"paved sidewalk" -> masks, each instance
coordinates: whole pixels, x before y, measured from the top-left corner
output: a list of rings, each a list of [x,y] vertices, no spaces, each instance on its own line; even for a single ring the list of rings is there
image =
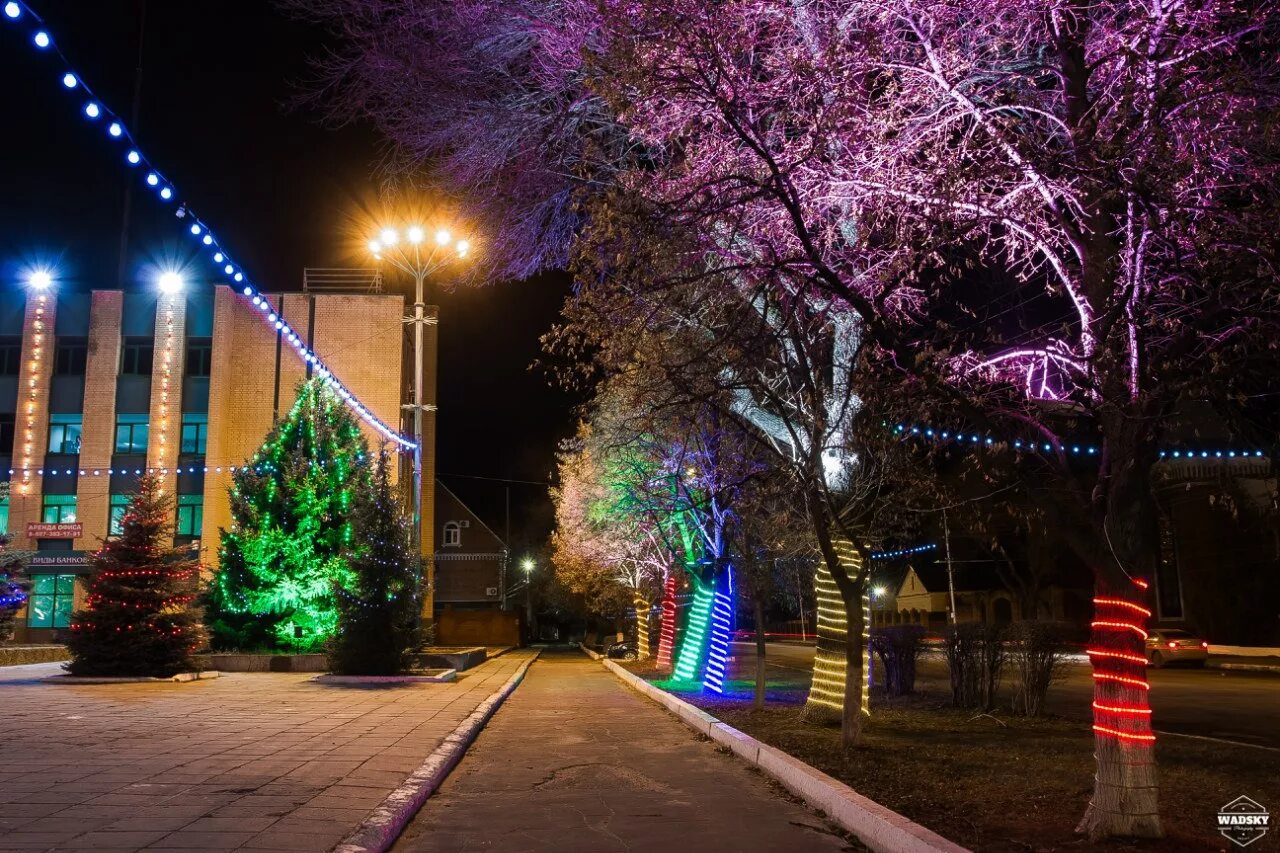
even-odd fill
[[[627,851],[810,851],[855,849],[815,814],[784,796],[761,777],[649,701],[625,687],[601,665],[577,651],[545,651],[436,794],[429,799],[394,848],[395,853],[553,851],[557,853]]]
[[[517,650],[461,674],[455,683],[374,687],[313,684],[308,674],[227,674],[218,679],[184,684],[49,685],[38,679],[61,671],[56,663],[0,669],[0,729],[4,740],[0,774],[0,850],[75,850],[326,851],[339,842],[431,753],[448,733],[509,678],[531,653]]]

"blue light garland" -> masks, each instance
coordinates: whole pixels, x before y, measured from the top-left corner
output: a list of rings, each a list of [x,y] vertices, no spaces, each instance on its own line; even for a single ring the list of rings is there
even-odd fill
[[[869,556],[873,560],[891,560],[900,557],[923,552],[934,549],[938,546],[934,543],[930,543],[908,548],[885,552],[873,553]]]
[[[317,375],[364,421],[403,451],[415,450],[418,445],[410,438],[402,435],[381,420],[332,374],[320,358],[278,314],[263,294],[249,281],[242,267],[231,259],[206,222],[200,219],[186,203],[178,203],[176,217],[191,220],[189,231],[212,256],[213,261],[236,286],[242,296],[256,308],[266,323],[288,343],[302,361],[315,369]],[[145,169],[145,183],[152,188],[163,202],[172,202],[176,196],[175,186],[143,155],[123,120],[104,106],[81,76],[71,70],[64,70],[58,78],[61,88],[69,92],[82,93],[85,99],[79,108],[83,117],[93,123],[105,121],[107,136],[128,145],[124,160],[130,168]],[[24,2],[9,0],[1,7],[4,19],[30,30],[32,43],[38,50],[58,56],[68,69],[71,63],[44,26],[44,20]]]
[[[996,438],[991,436],[937,429],[926,426],[898,424],[893,427],[894,434],[909,435],[931,440],[938,443],[952,443],[959,447],[971,447],[975,449],[1008,450],[1055,453],[1055,444],[1019,439]],[[1158,453],[1160,459],[1239,459],[1262,458],[1267,455],[1262,449],[1218,449],[1214,450],[1182,448],[1161,449]],[[1100,451],[1096,445],[1072,441],[1058,443],[1058,447],[1062,452],[1077,456],[1096,456]]]

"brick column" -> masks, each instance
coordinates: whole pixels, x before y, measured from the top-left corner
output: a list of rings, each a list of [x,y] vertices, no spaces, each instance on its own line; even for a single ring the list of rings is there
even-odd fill
[[[11,478],[10,513],[9,527],[13,534],[12,549],[33,549],[36,543],[26,537],[26,523],[41,520],[42,477],[38,472],[43,466],[48,444],[48,401],[54,357],[54,327],[56,312],[56,297],[52,292],[32,290],[28,293],[23,326],[22,359],[19,376],[13,462],[14,472]]]
[[[161,475],[164,493],[173,496],[176,490],[176,474],[174,470],[177,463],[181,429],[181,392],[185,358],[185,327],[186,299],[181,293],[161,295],[157,303],[151,390],[147,455],[147,465]]]
[[[86,475],[79,477],[77,488],[77,518],[83,525],[83,536],[75,539],[75,549],[88,550],[97,548],[99,541],[108,535],[110,478],[106,472],[110,468],[115,441],[116,397],[122,338],[123,293],[119,291],[94,291],[91,295],[88,347],[83,408],[83,423],[80,468]],[[100,472],[99,476],[92,475],[95,470]]]

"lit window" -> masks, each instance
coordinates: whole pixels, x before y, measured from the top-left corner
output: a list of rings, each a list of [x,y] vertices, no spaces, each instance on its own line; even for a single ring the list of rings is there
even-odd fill
[[[202,528],[203,495],[179,495],[178,500],[175,532],[176,536],[200,537]]]
[[[52,414],[50,418],[48,452],[56,454],[79,454],[81,445],[82,423],[82,414]]]
[[[124,494],[112,494],[110,500],[109,535],[118,536],[123,535],[123,519],[131,499],[130,495]]]
[[[206,451],[208,413],[183,413],[182,418],[180,453],[185,454],[203,455]]]
[[[42,522],[47,524],[72,523],[76,521],[76,495],[44,495],[42,505]]]
[[[60,575],[33,575],[32,580],[32,588],[28,603],[28,626],[35,628],[69,628],[73,607],[75,587],[75,575],[62,574]]]
[[[8,530],[9,510],[9,498],[7,494],[2,498],[0,498],[0,535],[7,534]]]
[[[445,547],[457,547],[461,545],[461,529],[459,523],[455,521],[449,521],[444,524],[443,529],[443,538],[442,545]]]
[[[149,430],[149,416],[145,414],[118,414],[116,423],[115,452],[119,454],[145,454],[147,449]]]

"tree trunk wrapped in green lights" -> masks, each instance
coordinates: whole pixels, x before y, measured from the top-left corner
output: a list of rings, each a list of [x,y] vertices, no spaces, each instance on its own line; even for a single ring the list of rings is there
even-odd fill
[[[333,584],[349,584],[353,580],[348,555],[354,543],[352,516],[356,494],[371,488],[367,446],[356,420],[333,392],[316,379],[301,385],[297,400],[285,418],[274,427],[250,462],[234,473],[231,495],[232,528],[222,531],[220,567],[208,594],[206,617],[217,648],[320,652],[337,628],[338,615]]]
[[[191,607],[198,579],[198,566],[186,550],[171,546],[172,500],[162,494],[159,478],[147,475],[123,515],[121,535],[109,539],[89,559],[92,569],[87,586],[87,608],[73,614],[68,644],[72,659],[67,668],[75,676],[135,677],[167,677],[197,668],[192,654],[204,643],[204,631]]]

